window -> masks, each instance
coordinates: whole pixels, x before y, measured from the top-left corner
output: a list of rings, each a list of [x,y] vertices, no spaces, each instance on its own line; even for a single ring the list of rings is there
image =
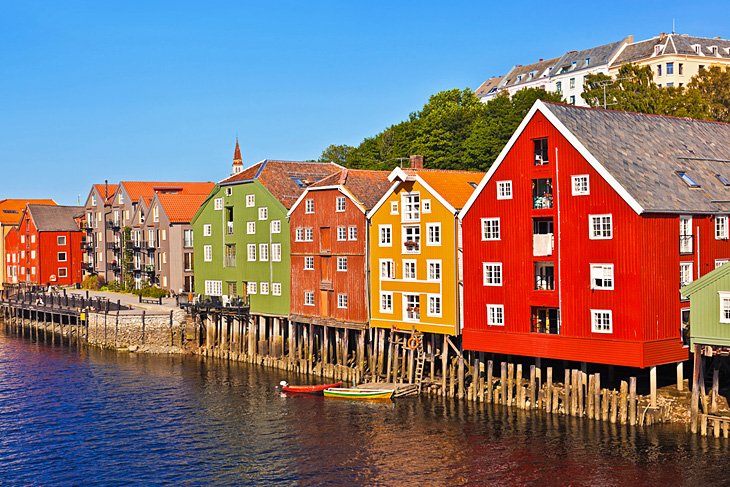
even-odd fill
[[[487,304],[487,324],[490,326],[504,326],[504,305]]]
[[[591,264],[590,267],[591,285],[591,289],[602,290],[614,290],[614,264]]]
[[[575,87],[575,78],[570,78],[569,81],[569,85],[570,89],[574,89]]]
[[[683,63],[679,63],[678,66],[678,73],[679,75],[683,75]]]
[[[672,62],[666,64],[666,73],[667,75],[671,75],[674,74],[674,63],[670,63]]]
[[[92,206],[96,206],[96,197],[93,193],[91,197],[91,204]]]
[[[380,292],[380,311],[383,313],[393,313],[393,296],[392,292]]]
[[[308,227],[304,229],[304,235],[305,241],[310,242],[314,241],[313,240],[313,228],[309,227]]]
[[[212,245],[205,245],[203,249],[204,251],[204,262],[212,262]]]
[[[271,246],[271,261],[274,262],[281,262],[281,243],[272,243]]]
[[[337,307],[340,309],[347,309],[348,307],[348,295],[343,293],[338,293],[338,302]]]
[[[66,238],[66,236],[58,236],[57,239],[57,245],[60,246],[65,246],[67,241]]]
[[[715,259],[715,268],[721,267],[723,265],[729,262],[730,260],[730,259]]]
[[[120,192],[118,196],[118,202],[119,204],[123,204],[124,202],[124,196],[122,192]]]
[[[422,212],[425,214],[430,214],[431,212],[431,200],[429,199],[424,199],[422,202]]]
[[[217,198],[215,199],[214,200],[214,210],[223,210],[223,198]]]
[[[381,279],[395,279],[395,262],[391,259],[380,259],[380,275]]]
[[[402,222],[416,222],[420,220],[420,193],[407,193],[402,196],[403,202],[403,206],[404,210],[402,216]]]
[[[402,252],[408,254],[416,254],[420,253],[420,226],[417,225],[413,226],[404,226],[402,231],[403,239],[403,247]]]
[[[304,296],[304,305],[307,306],[314,306],[314,292],[310,291],[305,291]]]
[[[720,302],[720,320],[719,318],[720,323],[726,323],[724,324],[730,323],[730,293],[724,292],[719,292]]]
[[[398,208],[398,202],[394,201],[392,201],[390,207],[390,214],[393,215],[397,215],[399,211]]]
[[[427,246],[441,246],[441,223],[430,223],[426,225],[427,233]]]
[[[256,222],[254,221],[249,221],[251,222],[247,222],[247,227],[246,233],[250,235],[255,234],[256,234]]]
[[[153,209],[152,214],[153,212],[153,222],[159,222],[159,208],[158,206],[154,206]]]
[[[248,244],[247,247],[247,260],[250,262],[255,262],[256,260],[257,247],[256,244]]]
[[[574,105],[576,104],[576,96],[574,95],[570,95],[569,100],[569,104]]]
[[[503,200],[512,199],[512,181],[497,181],[497,200]]]
[[[30,241],[31,243],[35,243],[36,241],[36,235],[34,234],[33,233],[30,237]]]
[[[312,199],[306,199],[305,202],[305,213],[308,214],[313,214],[314,212],[314,200]]]
[[[441,304],[441,295],[428,295],[428,310],[427,315],[433,317],[442,317]]]
[[[304,259],[304,270],[314,270],[314,257],[312,256],[305,256]]]
[[[34,266],[32,267],[31,268],[31,275],[35,275],[36,273],[36,267]]]
[[[589,175],[577,175],[572,177],[572,196],[589,195]]]
[[[692,221],[692,216],[680,216],[679,224],[680,224],[679,230],[680,246],[680,254],[691,254],[693,251]]]
[[[210,296],[222,296],[222,281],[206,280],[205,283],[205,295]]]
[[[259,286],[259,288],[260,294],[264,295],[268,295],[269,293],[269,283],[267,282],[261,282]]]
[[[415,280],[417,277],[417,265],[415,260],[403,260],[403,279],[411,280]]]
[[[344,197],[337,197],[336,200],[336,212],[344,212],[346,208],[346,198]]]
[[[64,278],[68,277],[68,273],[67,268],[58,268],[58,272],[57,274],[59,278]]]
[[[247,195],[246,196],[246,207],[254,207],[255,205],[255,195],[253,194],[249,194]]]
[[[728,216],[717,216],[715,219],[715,240],[728,240]]]
[[[441,271],[442,265],[441,260],[430,260],[427,262],[428,268],[428,281],[441,281]]]
[[[67,253],[65,252],[58,252],[57,254],[57,258],[58,262],[66,262],[67,260]]]
[[[547,138],[542,138],[533,140],[534,164],[535,166],[539,166],[543,165],[548,164],[549,160],[548,143]]]
[[[267,220],[268,218],[268,208],[266,207],[262,207],[258,208],[258,219],[261,220]]]
[[[404,310],[404,316],[403,317],[404,321],[416,321],[420,320],[420,295],[416,294],[403,294]]]
[[[348,266],[347,261],[347,257],[338,257],[337,260],[337,271],[340,272],[347,272]]]
[[[586,57],[585,60],[585,65],[586,67],[590,65],[591,61],[591,58],[590,57]]]
[[[663,65],[659,64],[656,66],[657,70],[657,76],[662,76],[662,66]]]
[[[349,226],[348,229],[348,240],[352,241],[356,241],[357,239],[357,227],[355,226]]]
[[[482,226],[482,240],[487,241],[500,240],[500,218],[484,218],[481,220]]]
[[[346,241],[347,239],[347,228],[344,226],[338,226],[337,229],[337,241]]]
[[[203,235],[206,236],[211,236],[212,234],[212,225],[210,224],[205,224],[203,227]]]
[[[693,281],[693,262],[680,262],[680,287],[683,287]]]
[[[384,247],[392,247],[392,225],[379,225],[379,246]]]
[[[166,237],[167,233],[165,229],[161,230],[161,241],[166,241]]]
[[[597,333],[612,333],[612,310],[591,310],[592,332]]]
[[[304,241],[304,229],[300,227],[295,229],[295,241],[299,242]]]
[[[183,231],[183,247],[188,248],[192,248],[194,244],[193,230],[191,229],[187,229]]]
[[[35,259],[36,257],[36,252],[35,250],[31,250],[30,253],[30,257],[31,259]]]
[[[233,191],[232,187],[226,187],[225,190],[225,195],[228,196],[232,196],[233,192]]]
[[[483,265],[483,282],[484,286],[502,286],[502,263],[496,263],[484,262]]]
[[[555,86],[556,88],[556,92],[558,93],[562,93],[562,83],[561,81],[557,81]]]
[[[280,234],[281,232],[281,221],[279,220],[272,220],[270,224],[270,232],[273,234]]]
[[[589,231],[589,238],[593,240],[608,239],[612,239],[612,215],[608,214],[609,215],[589,215],[590,228]]]
[[[273,282],[271,288],[272,286],[272,295],[277,296],[281,296],[282,290],[282,288],[281,283]]]
[[[194,262],[193,253],[191,252],[185,252],[183,255],[184,259],[184,263],[183,267],[184,271],[188,272],[192,272],[194,269]],[[137,263],[137,267],[139,267],[139,260]]]
[[[26,236],[22,235],[20,237],[20,242],[21,244],[25,243],[25,237]]]
[[[265,244],[261,243],[263,244],[259,244],[259,261],[263,262],[267,262],[269,259],[269,244]]]
[[[700,187],[699,183],[698,183],[690,176],[685,172],[683,171],[677,171],[676,173],[688,186],[692,188],[696,188]]]
[[[257,283],[255,282],[248,282],[247,285],[247,292],[249,295],[253,295],[257,294]]]

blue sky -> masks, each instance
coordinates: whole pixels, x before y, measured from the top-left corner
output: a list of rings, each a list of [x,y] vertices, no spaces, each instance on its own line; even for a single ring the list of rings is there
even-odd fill
[[[53,197],[60,203],[75,204],[78,194],[84,199],[92,183],[121,180],[220,180],[229,173],[235,136],[239,135],[245,166],[265,158],[301,160],[316,158],[329,143],[356,144],[420,108],[431,94],[454,87],[476,88],[487,77],[505,72],[509,67],[616,40],[632,33],[638,40],[671,30],[673,17],[679,33],[730,38],[726,1],[705,1],[700,9],[688,1],[587,3],[583,2],[409,2],[387,1],[231,2],[79,1],[0,1],[0,197]]]

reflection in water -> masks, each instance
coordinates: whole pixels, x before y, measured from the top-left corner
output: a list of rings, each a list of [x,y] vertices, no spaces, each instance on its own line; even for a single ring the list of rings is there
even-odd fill
[[[297,383],[303,379],[239,364],[229,364],[192,357],[159,357],[46,346],[0,335],[0,480],[26,484],[131,483],[252,484],[293,483],[315,484],[353,484],[608,485],[694,485],[726,479],[727,441],[690,436],[680,428],[663,426],[642,430],[579,419],[508,411],[500,407],[435,400],[400,400],[393,404],[335,400],[302,395],[284,396],[275,387],[282,378]]]

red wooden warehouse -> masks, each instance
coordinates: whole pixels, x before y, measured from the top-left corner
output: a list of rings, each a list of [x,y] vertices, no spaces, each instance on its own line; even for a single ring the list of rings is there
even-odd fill
[[[83,215],[83,207],[28,204],[24,211],[19,225],[11,230],[5,238],[7,275],[12,277],[9,282],[23,282],[41,285],[72,285],[81,282],[83,261],[82,252],[82,233],[77,222]]]
[[[367,326],[369,315],[366,272],[367,266],[366,244],[368,235],[366,213],[374,206],[390,187],[389,172],[345,169],[309,186],[289,212],[291,235],[291,318],[295,322],[318,324],[343,328],[363,329]]]
[[[463,347],[468,350],[637,367],[648,367],[687,359],[687,350],[682,341],[682,329],[689,319],[688,303],[680,297],[679,287],[730,259],[728,224],[730,202],[730,125],[724,124],[536,102],[461,213],[464,256],[464,306]]]

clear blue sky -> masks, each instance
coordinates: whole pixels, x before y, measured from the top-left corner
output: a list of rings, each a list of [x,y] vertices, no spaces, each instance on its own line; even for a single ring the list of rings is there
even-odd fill
[[[54,197],[59,203],[74,204],[79,193],[84,199],[92,183],[121,180],[220,180],[229,173],[235,135],[240,137],[245,166],[267,157],[300,160],[316,158],[329,143],[356,144],[421,107],[432,93],[455,87],[475,88],[487,77],[503,73],[514,65],[618,40],[631,33],[639,40],[670,30],[675,17],[679,33],[730,38],[726,1],[703,1],[701,6],[685,1],[542,2],[370,1],[225,2],[87,1],[0,1],[0,197]]]

